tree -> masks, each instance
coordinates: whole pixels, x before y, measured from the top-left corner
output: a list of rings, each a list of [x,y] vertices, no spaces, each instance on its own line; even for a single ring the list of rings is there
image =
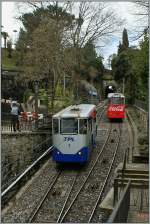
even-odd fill
[[[129,44],[127,31],[124,27],[122,39],[122,43],[125,50],[126,49],[129,47]]]
[[[76,82],[80,78],[82,71],[91,67],[86,66],[89,62],[84,53],[86,45],[89,45],[87,49],[93,48],[92,54],[88,53],[92,60],[98,60],[100,67],[102,65],[102,61],[96,57],[94,59],[94,49],[97,41],[103,41],[112,35],[112,33],[119,29],[119,27],[122,23],[110,9],[106,10],[105,4],[100,3],[96,6],[88,2],[76,3],[79,13],[77,17],[65,10],[67,8],[59,7],[57,2],[46,6],[41,5],[38,3],[30,3],[34,8],[34,12],[23,14],[20,18],[25,28],[25,29],[20,32],[19,39],[16,47],[22,51],[21,57],[22,56],[21,60],[25,69],[28,79],[32,80],[35,79],[40,79],[46,75],[52,80],[53,85],[51,88],[55,93],[54,82],[57,86],[57,82],[63,73],[71,73],[74,87],[76,86]],[[66,3],[70,6],[68,8],[72,9],[73,3]]]
[[[124,49],[124,48],[120,41],[119,40],[118,50],[118,54],[120,54]]]
[[[149,67],[149,42],[148,35],[149,34],[145,33],[143,38],[141,42],[140,40],[139,47],[139,49],[135,58],[134,59],[134,67],[135,73],[136,73],[138,78],[137,89],[139,89],[137,96],[138,99],[146,100],[148,103],[147,98],[148,100],[148,85]]]
[[[122,35],[122,42],[123,43],[119,42],[118,50],[118,54],[119,54],[124,51],[129,47],[129,43],[128,38],[127,30],[124,28]]]
[[[134,33],[133,39],[137,40],[138,39],[139,39],[144,36],[145,31],[148,32],[149,28],[148,22],[149,6],[149,1],[147,0],[138,0],[134,3],[136,7],[134,14],[138,17],[138,18],[136,22],[136,24],[137,24],[135,28]]]
[[[63,26],[61,23],[57,24],[53,19],[49,19],[47,23],[43,22],[39,25],[37,29],[33,32],[32,39],[32,44],[28,50],[26,54],[25,66],[26,76],[29,80],[41,80],[45,78],[48,78],[51,90],[51,107],[53,111],[53,106],[57,86],[59,79],[63,76],[64,72],[68,70],[69,69],[68,67],[73,64],[73,61],[72,52],[68,50],[64,47],[64,42],[62,41],[64,33],[63,32]],[[45,34],[44,37],[44,41],[43,38],[43,34]]]
[[[149,56],[149,45],[148,36],[146,32],[145,33],[144,38],[139,43],[139,47],[137,48],[133,47],[135,48],[130,47],[120,53],[114,57],[113,58],[111,63],[112,65],[113,74],[116,80],[120,85],[124,77],[125,80],[125,87],[126,87],[125,91],[127,98],[131,100],[133,102],[135,98],[143,100],[147,100],[148,96],[148,73],[149,64],[148,60]]]
[[[8,58],[12,58],[12,42],[10,38],[7,42],[7,46],[8,54]]]

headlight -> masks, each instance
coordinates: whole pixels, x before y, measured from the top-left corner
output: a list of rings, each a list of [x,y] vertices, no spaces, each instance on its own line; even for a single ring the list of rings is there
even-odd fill
[[[59,150],[58,152],[57,150],[57,154],[60,154]]]
[[[80,155],[83,153],[79,152],[77,153]]]

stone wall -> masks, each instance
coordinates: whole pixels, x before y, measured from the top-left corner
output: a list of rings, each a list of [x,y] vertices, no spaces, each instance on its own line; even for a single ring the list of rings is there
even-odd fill
[[[2,189],[3,191],[6,187],[6,186],[10,184],[16,177],[18,175],[22,172],[40,156],[51,144],[51,134],[48,132],[26,132],[16,133],[10,132],[12,133],[2,133],[1,138],[1,160],[2,164],[1,168],[2,180]],[[44,140],[49,139],[48,142]],[[43,144],[40,143],[43,142]]]

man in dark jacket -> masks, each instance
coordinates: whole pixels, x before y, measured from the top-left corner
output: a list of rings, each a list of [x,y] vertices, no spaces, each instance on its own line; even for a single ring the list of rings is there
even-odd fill
[[[18,131],[20,131],[19,128],[19,114],[20,112],[18,103],[16,101],[12,101],[11,106],[11,113],[12,119],[11,119],[14,133],[15,132],[17,128]]]

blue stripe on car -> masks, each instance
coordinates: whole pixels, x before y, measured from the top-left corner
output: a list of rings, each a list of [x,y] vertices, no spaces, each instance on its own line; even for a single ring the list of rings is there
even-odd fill
[[[64,154],[60,152],[57,148],[54,148],[53,152],[52,153],[53,160],[57,162],[75,162],[73,163],[80,162],[84,162],[88,161],[90,152],[90,149],[88,147],[84,147],[82,148],[75,154]],[[81,152],[81,155],[79,155],[79,152]]]

